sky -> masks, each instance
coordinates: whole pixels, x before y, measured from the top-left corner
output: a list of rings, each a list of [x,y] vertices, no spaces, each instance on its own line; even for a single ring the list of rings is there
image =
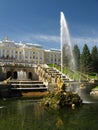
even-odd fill
[[[98,48],[98,0],[0,0],[0,40],[4,40],[6,36],[8,36],[10,40],[14,40],[15,42],[19,42],[36,44],[40,44],[43,48],[48,49],[53,48],[60,49],[60,12],[63,12],[67,21],[68,26],[70,34],[71,40],[72,45],[76,44],[78,45],[80,49],[82,49],[84,44],[87,44],[90,49],[94,46],[96,45]]]

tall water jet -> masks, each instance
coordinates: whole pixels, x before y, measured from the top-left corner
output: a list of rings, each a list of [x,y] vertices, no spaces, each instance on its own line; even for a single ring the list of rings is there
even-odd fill
[[[60,21],[60,38],[61,42],[60,40],[61,44],[61,72],[63,72],[63,66],[67,64],[67,66],[68,66],[70,70],[75,71],[76,66],[75,68],[75,62],[73,54],[71,42],[70,38],[69,31],[65,17],[62,11],[61,13],[60,16],[61,14]]]

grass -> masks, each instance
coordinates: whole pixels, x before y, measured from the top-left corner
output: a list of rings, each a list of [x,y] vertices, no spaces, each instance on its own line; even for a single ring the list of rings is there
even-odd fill
[[[97,79],[98,81],[98,78],[97,73],[93,73],[95,72],[91,73],[90,72],[89,77],[92,79]]]
[[[96,87],[91,90],[98,90],[98,86],[96,86]]]

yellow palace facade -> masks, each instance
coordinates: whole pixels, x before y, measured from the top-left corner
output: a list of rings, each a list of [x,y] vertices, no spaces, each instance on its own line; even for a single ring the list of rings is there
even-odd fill
[[[7,36],[6,39],[2,41],[0,41],[0,61],[2,62],[6,61],[4,62],[13,62],[26,63],[39,64],[37,63],[42,64],[56,64],[60,65],[61,54],[60,50],[53,49],[49,50],[45,50],[42,46],[38,44],[28,43],[21,43],[23,42],[16,43],[13,41],[9,41]]]

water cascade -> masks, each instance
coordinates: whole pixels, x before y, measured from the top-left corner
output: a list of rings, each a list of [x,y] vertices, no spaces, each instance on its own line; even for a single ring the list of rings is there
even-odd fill
[[[18,80],[26,80],[27,78],[26,72],[21,70],[22,71],[18,71]]]

